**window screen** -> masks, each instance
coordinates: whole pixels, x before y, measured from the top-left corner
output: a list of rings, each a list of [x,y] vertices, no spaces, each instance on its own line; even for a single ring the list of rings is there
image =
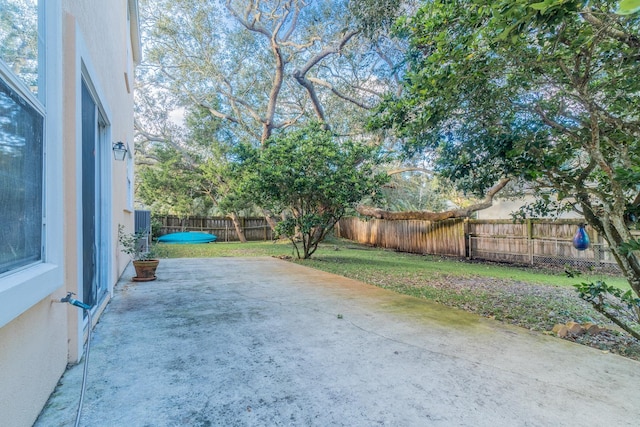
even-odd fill
[[[43,187],[42,177],[43,169],[43,117],[0,78],[0,274],[7,271],[41,260],[42,256],[42,221]]]

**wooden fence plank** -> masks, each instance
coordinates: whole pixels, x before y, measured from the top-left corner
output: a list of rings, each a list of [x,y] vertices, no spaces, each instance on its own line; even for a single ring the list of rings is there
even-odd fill
[[[224,217],[194,217],[180,218],[176,216],[165,216],[154,219],[161,221],[159,235],[185,231],[198,231],[210,233],[216,235],[219,241],[239,241],[235,228],[231,219]],[[271,240],[273,236],[272,230],[264,218],[253,217],[241,218],[241,222],[244,226],[245,237],[250,241],[258,241]]]
[[[404,221],[389,221],[374,219],[366,221],[362,221],[356,218],[343,218],[336,229],[336,235],[345,238],[373,246],[394,249],[405,252],[428,254],[438,254],[465,257],[465,252],[463,219],[448,220],[436,223],[425,221],[412,220]]]
[[[584,251],[577,251],[571,243],[578,224],[585,222],[577,219],[565,220],[529,220],[519,224],[509,220],[484,220],[454,219],[433,223],[428,221],[406,220],[397,220],[393,221],[372,219],[366,221],[355,218],[345,218],[340,221],[336,231],[337,236],[368,245],[393,249],[405,252],[475,258],[502,262],[536,264],[566,264],[601,267],[613,269],[618,268],[605,241],[592,230],[588,230],[592,236],[592,246]],[[638,238],[640,232],[635,230],[631,233]]]

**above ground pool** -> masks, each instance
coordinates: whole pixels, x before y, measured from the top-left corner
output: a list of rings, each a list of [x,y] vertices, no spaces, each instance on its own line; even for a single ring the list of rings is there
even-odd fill
[[[208,233],[200,232],[178,232],[164,235],[157,238],[158,242],[167,243],[208,243],[216,241],[217,236]]]

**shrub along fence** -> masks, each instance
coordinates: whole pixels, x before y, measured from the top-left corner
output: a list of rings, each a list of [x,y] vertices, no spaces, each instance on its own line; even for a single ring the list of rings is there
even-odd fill
[[[197,231],[210,233],[216,235],[219,241],[227,242],[232,241],[239,241],[236,230],[231,219],[224,217],[193,217],[181,218],[177,216],[164,216],[162,217],[154,217],[154,220],[160,222],[154,226],[159,229],[158,234],[162,235],[176,232],[191,231]],[[272,231],[264,218],[252,217],[240,218],[242,228],[248,241],[257,241],[270,240],[273,238]]]
[[[546,264],[582,266],[607,269],[618,269],[607,244],[595,230],[588,228],[592,244],[586,251],[578,251],[573,247],[572,240],[579,224],[585,222],[580,220],[528,220],[522,223],[505,220],[480,220],[458,219],[436,222],[410,220],[406,221],[369,220],[365,221],[357,218],[346,218],[341,220],[336,230],[335,235],[362,243],[406,252],[463,257],[521,264]],[[640,237],[640,232],[636,231],[632,233]]]

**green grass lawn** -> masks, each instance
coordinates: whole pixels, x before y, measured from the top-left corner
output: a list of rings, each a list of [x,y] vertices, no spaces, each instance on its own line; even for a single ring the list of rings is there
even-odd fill
[[[470,262],[463,259],[444,258],[436,256],[409,254],[369,247],[336,238],[328,243],[323,243],[310,260],[294,260],[292,261],[317,269],[369,282],[373,279],[379,284],[381,278],[387,278],[392,285],[419,277],[435,280],[443,280],[456,278],[469,279],[477,277],[512,280],[535,284],[561,286],[571,286],[582,281],[604,280],[609,284],[628,290],[629,286],[624,278],[607,275],[586,273],[576,278],[570,278],[561,270],[543,270],[490,263]],[[291,243],[281,241],[268,242],[193,244],[160,244],[167,258],[250,257],[260,256],[295,257]]]

